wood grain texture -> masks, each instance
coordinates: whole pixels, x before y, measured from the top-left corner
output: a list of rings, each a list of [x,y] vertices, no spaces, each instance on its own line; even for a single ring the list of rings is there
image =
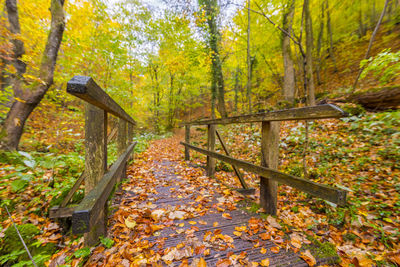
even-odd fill
[[[215,149],[215,136],[216,126],[214,125],[208,125],[208,130],[207,149],[210,151],[214,151]],[[215,159],[212,157],[207,155],[207,163],[206,168],[207,172],[207,176],[212,177],[214,176],[215,170]]]
[[[261,133],[261,166],[271,169],[278,170],[279,156],[279,122],[270,122],[262,122]],[[277,211],[277,200],[278,182],[273,180],[267,176],[265,177],[260,177],[260,204],[268,214],[276,215]]]
[[[185,125],[197,125],[220,124],[245,123],[259,122],[264,121],[275,121],[298,120],[308,120],[330,118],[338,118],[343,117],[348,115],[337,106],[330,104],[323,104],[325,105],[320,105],[308,107],[296,108],[253,114],[230,117],[225,118],[196,121],[185,123]]]
[[[72,230],[74,234],[86,233],[90,231],[95,225],[98,218],[101,217],[105,204],[115,184],[117,179],[121,174],[125,167],[125,164],[136,144],[136,142],[129,146],[125,152],[118,159],[111,167],[110,169],[103,177],[98,183],[94,189],[86,196],[76,208],[72,216]]]
[[[83,76],[74,76],[67,84],[67,92],[83,100],[120,118],[136,126],[136,123],[134,119],[126,113],[124,109],[111,98],[91,77]]]
[[[255,165],[251,163],[224,155],[211,151],[206,150],[195,146],[181,142],[182,145],[187,146],[191,149],[197,151],[206,155],[231,164],[235,165],[239,168],[242,168],[247,171],[255,173],[263,177],[267,177],[272,180],[276,181],[280,183],[288,185],[302,191],[329,201],[337,204],[342,206],[346,204],[346,191],[334,188],[330,186],[325,185],[316,183],[312,181],[290,175],[282,173],[272,169],[260,166]]]

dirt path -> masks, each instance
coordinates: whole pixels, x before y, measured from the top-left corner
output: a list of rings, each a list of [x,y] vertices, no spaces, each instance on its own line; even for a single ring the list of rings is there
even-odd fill
[[[112,207],[112,215],[109,221],[109,237],[115,241],[114,246],[108,249],[101,245],[93,251],[87,265],[126,266],[137,266],[143,264],[183,266],[306,266],[313,263],[322,264],[334,261],[335,257],[325,255],[319,260],[316,255],[319,250],[300,233],[290,233],[287,228],[278,224],[274,218],[261,219],[259,215],[249,214],[236,203],[244,199],[241,195],[222,186],[214,180],[206,177],[202,169],[188,166],[182,159],[182,150],[175,138],[154,141],[147,151],[139,155],[128,171],[128,180],[116,194]]]

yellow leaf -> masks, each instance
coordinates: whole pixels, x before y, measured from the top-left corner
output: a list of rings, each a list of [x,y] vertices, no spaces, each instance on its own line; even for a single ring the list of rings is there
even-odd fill
[[[241,236],[242,234],[242,232],[234,231],[233,234],[237,236]]]
[[[192,225],[198,224],[196,223],[198,222],[193,221],[189,221],[188,223]]]
[[[136,225],[136,221],[130,221],[127,217],[125,220],[125,225],[130,229],[134,229]]]
[[[261,261],[261,266],[269,266],[270,262],[269,258],[267,258]]]
[[[261,248],[260,253],[263,254],[264,254],[268,251],[264,248],[265,247]]]

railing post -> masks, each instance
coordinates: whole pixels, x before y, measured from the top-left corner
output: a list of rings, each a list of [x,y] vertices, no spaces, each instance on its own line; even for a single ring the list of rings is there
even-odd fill
[[[190,125],[186,125],[185,128],[185,141],[186,143],[190,143]],[[189,148],[185,146],[185,160],[189,161],[190,159],[190,152]]]
[[[118,156],[121,156],[125,151],[127,147],[126,142],[127,144],[127,124],[125,120],[121,119],[119,119],[118,126],[117,149],[118,151]],[[126,178],[126,163],[123,171],[120,178],[118,181],[122,181],[121,180]]]
[[[85,195],[87,195],[97,184],[103,176],[107,166],[107,113],[93,105],[85,102],[85,178]],[[84,244],[90,246],[98,242],[98,237],[105,234],[106,229],[105,222],[105,208],[97,212],[103,213],[99,218],[98,222],[96,223],[97,227],[84,235]]]
[[[207,150],[211,151],[215,151],[215,134],[216,126],[213,124],[209,124],[208,127],[208,135],[207,146]],[[214,176],[215,170],[215,159],[209,156],[207,156],[207,176],[212,177]]]
[[[272,122],[262,121],[261,138],[261,166],[262,166],[277,170],[278,166],[279,158],[279,136],[280,122]],[[275,181],[273,181],[267,177],[260,177],[260,204],[263,209],[269,214],[276,215],[277,209],[277,195],[278,183]]]

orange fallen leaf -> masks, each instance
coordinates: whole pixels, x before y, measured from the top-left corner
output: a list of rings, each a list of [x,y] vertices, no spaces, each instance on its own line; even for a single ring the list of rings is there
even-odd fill
[[[273,247],[272,246],[271,251],[276,254],[279,253],[280,249],[279,247]]]
[[[314,266],[316,263],[316,261],[314,257],[310,252],[309,250],[304,251],[306,252],[302,252],[300,257],[304,260],[305,260],[308,265],[310,266]]]
[[[189,221],[188,223],[192,225],[198,224],[196,223],[198,222],[193,221]]]
[[[229,267],[231,264],[231,260],[227,258],[225,259],[221,259],[217,262],[216,267]]]
[[[199,224],[203,225],[207,225],[207,222],[203,220],[201,220],[200,219]]]
[[[263,246],[263,248],[261,248],[260,252],[261,254],[265,254],[267,252],[267,248],[266,250]]]
[[[232,219],[231,215],[228,213],[224,213],[223,212],[222,217],[228,219]]]
[[[207,265],[205,260],[203,260],[205,259],[201,257],[199,260],[198,265],[197,263],[197,267],[206,267]]]
[[[213,225],[213,227],[216,227],[220,224],[218,222],[214,222]]]

